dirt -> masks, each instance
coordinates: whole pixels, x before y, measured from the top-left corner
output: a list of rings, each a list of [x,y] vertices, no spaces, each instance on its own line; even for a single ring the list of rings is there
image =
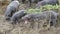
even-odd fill
[[[0,15],[0,33],[3,34],[60,34],[60,27],[51,27],[47,30],[48,29],[42,29],[40,30],[36,29],[38,30],[28,28],[20,27],[17,23],[16,25],[12,25],[10,22],[5,20],[4,15]]]

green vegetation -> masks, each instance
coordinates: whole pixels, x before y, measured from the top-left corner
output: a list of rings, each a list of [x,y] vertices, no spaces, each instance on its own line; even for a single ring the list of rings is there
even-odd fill
[[[41,12],[40,9],[29,9],[28,8],[27,13],[40,13]]]
[[[41,11],[48,10],[57,10],[60,6],[56,4],[57,5],[52,6],[54,5],[46,5],[41,7],[40,9]]]
[[[31,8],[27,10],[27,13],[41,13],[42,11],[49,10],[58,10],[58,9],[60,6],[56,4],[57,5],[52,6],[54,5],[49,5],[41,6],[41,8],[37,9],[36,7],[35,9]]]

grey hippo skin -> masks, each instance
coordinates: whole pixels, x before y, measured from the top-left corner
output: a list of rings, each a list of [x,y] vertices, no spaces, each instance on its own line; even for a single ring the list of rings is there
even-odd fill
[[[51,10],[52,11],[45,11],[39,14],[29,14],[23,17],[22,18],[23,22],[24,20],[26,24],[30,21],[34,21],[36,19],[40,20],[47,19],[50,21],[50,26],[56,26],[57,22],[57,20],[56,22],[58,14],[55,12]]]
[[[42,0],[49,4],[54,5],[59,4],[58,0]]]
[[[6,20],[10,20],[10,19],[14,13],[18,10],[19,6],[19,1],[12,1],[7,7],[5,13]]]
[[[42,12],[47,15],[47,13],[50,13],[50,17],[49,22],[50,20],[50,26],[56,26],[57,23],[58,13],[55,12],[57,11],[54,11],[50,10],[52,11],[48,11]]]
[[[31,3],[36,3],[40,1],[43,1],[41,0],[22,0],[22,3],[28,2],[27,3],[30,7],[31,5]]]
[[[58,4],[59,6],[59,4],[58,0],[43,0],[39,2],[36,4],[36,8],[37,6],[38,8],[47,4],[54,5]]]
[[[19,10],[19,11],[14,13],[11,19],[11,22],[12,24],[16,24],[21,18],[27,14],[25,11],[27,10]]]

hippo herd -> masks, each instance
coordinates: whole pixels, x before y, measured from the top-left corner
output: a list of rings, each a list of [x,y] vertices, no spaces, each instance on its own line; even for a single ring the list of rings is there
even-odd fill
[[[59,4],[58,1],[59,0],[17,0],[20,2],[25,3],[26,2],[31,6],[32,3],[37,3],[36,6],[38,7],[48,4],[52,5]],[[13,1],[15,0],[10,0]]]
[[[7,7],[5,13],[5,19],[11,21],[11,23],[12,23],[16,24],[20,19],[25,20],[23,21],[28,21],[32,19],[32,20],[36,19],[40,20],[38,19],[42,19],[47,18],[50,22],[51,27],[52,26],[56,26],[57,22],[58,13],[56,13],[56,12],[52,10],[48,11],[45,11],[41,13],[37,14],[27,14],[26,10],[18,10],[19,8],[19,4],[20,6],[19,2],[20,4],[19,0],[12,0],[12,1]],[[54,5],[59,3],[58,2],[57,0],[28,0],[28,2],[32,3],[33,2],[37,2],[36,6],[38,7],[41,6],[48,4]],[[24,2],[25,1],[27,0],[22,0],[23,4]],[[28,22],[25,23],[27,24]]]

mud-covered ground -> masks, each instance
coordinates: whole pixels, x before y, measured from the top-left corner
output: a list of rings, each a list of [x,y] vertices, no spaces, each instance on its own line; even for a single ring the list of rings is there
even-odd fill
[[[37,30],[33,29],[26,28],[24,27],[20,27],[19,24],[13,25],[8,21],[5,20],[4,15],[0,15],[0,34],[60,34],[60,27],[55,27],[57,28],[53,27],[49,28],[49,30],[45,29],[38,30],[37,28]]]

